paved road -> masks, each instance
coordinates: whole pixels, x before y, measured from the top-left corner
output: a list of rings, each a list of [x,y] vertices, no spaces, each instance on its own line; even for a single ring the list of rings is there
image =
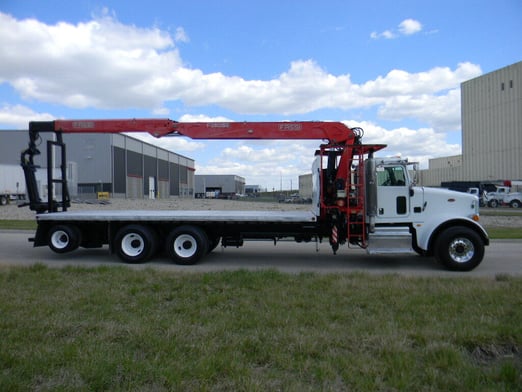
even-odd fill
[[[293,273],[308,272],[329,273],[362,271],[375,274],[390,273],[414,276],[470,276],[493,277],[499,274],[506,274],[522,276],[522,240],[495,240],[486,249],[485,258],[481,265],[471,272],[459,273],[444,270],[431,258],[425,258],[414,255],[384,256],[369,256],[363,250],[342,248],[335,256],[327,243],[320,244],[317,252],[315,244],[299,244],[292,242],[280,242],[275,246],[269,242],[247,242],[243,248],[218,248],[195,266],[181,266],[171,263],[167,257],[160,256],[145,264],[129,266],[137,269],[149,267],[172,271],[199,272],[244,269],[254,270],[265,269],[276,269],[280,271]],[[34,248],[28,241],[33,232],[0,230],[0,265],[31,265],[35,263],[42,263],[51,267],[75,266],[123,265],[116,256],[110,254],[107,247],[99,249],[79,249],[71,253],[62,255],[54,253],[47,247]]]

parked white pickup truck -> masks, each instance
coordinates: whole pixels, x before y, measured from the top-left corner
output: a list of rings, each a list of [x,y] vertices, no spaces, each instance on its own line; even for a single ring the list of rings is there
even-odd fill
[[[488,192],[485,196],[485,203],[490,207],[495,208],[501,205],[508,205],[513,208],[522,208],[522,193],[518,192],[510,192],[511,188],[507,186],[496,186],[497,190],[494,192]]]

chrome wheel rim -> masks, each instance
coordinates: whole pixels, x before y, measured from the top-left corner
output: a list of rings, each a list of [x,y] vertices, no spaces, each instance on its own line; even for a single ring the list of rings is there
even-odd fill
[[[452,259],[453,260],[458,263],[464,263],[469,261],[473,258],[474,254],[474,247],[473,242],[466,238],[456,238],[450,243],[449,250],[449,254]]]

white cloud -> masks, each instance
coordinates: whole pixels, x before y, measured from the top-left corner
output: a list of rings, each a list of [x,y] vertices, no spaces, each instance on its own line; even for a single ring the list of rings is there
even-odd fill
[[[365,133],[363,142],[366,144],[387,144],[387,149],[379,151],[378,156],[395,156],[399,155],[404,158],[408,158],[411,161],[420,162],[422,167],[427,168],[428,160],[434,157],[456,155],[461,153],[461,145],[448,143],[445,138],[445,134],[439,133],[432,128],[428,128],[412,129],[404,127],[400,127],[393,129],[387,129],[375,124],[371,122],[345,121],[346,124],[353,127],[357,126],[364,129]]]
[[[246,143],[242,142],[238,147],[228,147],[223,150],[220,157],[227,160],[239,160],[243,162],[247,162],[264,164],[268,163],[275,164],[287,161],[294,161],[298,159],[299,155],[299,151],[303,151],[295,141],[282,141],[282,140],[275,143],[269,143],[271,147],[258,147],[267,143],[254,143],[250,142]]]
[[[150,80],[150,75],[164,74],[168,68],[179,67],[181,62],[173,41],[169,35],[155,28],[145,29],[124,25],[108,17],[104,17],[75,25],[63,22],[53,25],[47,25],[34,19],[18,20],[0,12],[0,35],[2,39],[0,46],[0,82],[8,82],[24,98],[56,103],[75,108],[95,107],[100,108],[149,107],[161,107],[164,99],[150,94],[145,94],[139,89],[140,84]]]
[[[190,42],[190,40],[186,32],[182,27],[178,27],[176,30],[175,35],[175,41],[178,42],[186,43]]]
[[[29,108],[22,105],[7,105],[0,107],[0,127],[7,129],[11,128],[18,129],[28,129],[28,121],[47,121],[54,120],[55,117],[47,113],[38,113]]]
[[[397,37],[397,34],[396,34],[389,30],[386,30],[380,33],[376,32],[372,32],[369,36],[373,39],[385,38],[383,39],[392,39]]]
[[[48,25],[33,19],[19,20],[0,12],[0,59],[0,83],[8,83],[25,99],[58,104],[74,108],[123,109],[142,108],[159,115],[168,115],[168,101],[180,101],[189,106],[217,105],[239,114],[275,114],[294,115],[324,109],[349,109],[378,107],[385,116],[388,107],[398,104],[401,100],[390,101],[396,96],[411,96],[410,100],[418,100],[420,95],[428,95],[442,102],[446,95],[445,90],[458,88],[460,82],[481,75],[480,67],[469,63],[459,64],[456,69],[438,67],[424,72],[412,73],[402,70],[391,70],[388,74],[361,84],[352,83],[350,74],[332,75],[313,60],[298,60],[291,63],[289,69],[269,80],[247,80],[238,76],[228,76],[218,72],[207,74],[198,69],[188,68],[183,62],[175,45],[176,40],[189,39],[181,26],[173,37],[157,28],[140,28],[120,23],[105,12],[102,16],[85,23]],[[421,28],[419,22],[409,19],[401,23],[403,33],[413,33]],[[413,114],[422,121],[423,112],[418,110]],[[396,33],[386,31],[383,36],[390,36]],[[433,121],[433,116],[428,116],[429,121]]]
[[[420,32],[422,29],[422,25],[419,21],[412,19],[406,19],[399,24],[398,29],[401,34],[406,35],[411,35]]]
[[[284,140],[266,142],[258,141],[239,142],[224,148],[210,161],[202,164],[201,161],[196,160],[196,174],[232,174],[244,177],[248,184],[255,184],[270,190],[279,190],[281,187],[286,190],[291,188],[298,189],[298,175],[310,173],[315,151],[319,143],[318,141],[304,141],[300,142]]]
[[[178,121],[183,122],[233,122],[234,120],[228,118],[223,116],[209,116],[201,114],[193,115],[195,114],[185,114],[180,117]]]
[[[369,97],[375,97],[381,99],[397,95],[416,94],[432,94],[450,89],[459,87],[460,83],[481,74],[481,70],[479,66],[469,63],[460,63],[454,71],[447,67],[436,67],[424,72],[414,73],[410,73],[403,70],[394,69],[384,76],[379,76],[374,80],[369,81],[359,86],[357,93]]]
[[[453,89],[446,94],[438,96],[424,94],[415,96],[401,95],[391,97],[379,110],[379,116],[385,119],[400,121],[406,117],[418,119],[429,124],[436,130],[440,132],[448,130],[459,130],[461,126],[460,115],[460,89]]]
[[[373,39],[378,39],[382,38],[387,39],[394,39],[403,36],[411,35],[416,34],[422,31],[423,27],[421,23],[414,19],[405,19],[398,25],[396,30],[390,30],[388,29],[380,33],[374,31],[369,35]]]

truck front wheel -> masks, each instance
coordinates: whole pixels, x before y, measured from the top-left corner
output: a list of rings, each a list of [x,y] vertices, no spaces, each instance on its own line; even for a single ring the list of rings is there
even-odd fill
[[[120,229],[115,237],[114,244],[117,254],[123,262],[132,263],[141,263],[147,261],[154,253],[157,247],[157,239],[155,234],[149,227],[140,225],[128,225]]]
[[[172,260],[178,264],[185,265],[190,265],[194,264],[203,256],[208,253],[209,245],[209,241],[205,232],[200,228],[193,226],[179,226],[171,231],[166,241],[166,249],[167,253]]]
[[[440,233],[435,243],[435,247],[434,252],[436,260],[447,268],[454,271],[470,271],[480,264],[484,255],[484,243],[478,234],[470,228],[464,227],[453,227],[447,229]]]
[[[49,248],[53,251],[57,253],[65,253],[70,252],[78,248],[80,243],[80,232],[76,226],[70,225],[57,225],[50,228],[48,235],[48,242]]]

